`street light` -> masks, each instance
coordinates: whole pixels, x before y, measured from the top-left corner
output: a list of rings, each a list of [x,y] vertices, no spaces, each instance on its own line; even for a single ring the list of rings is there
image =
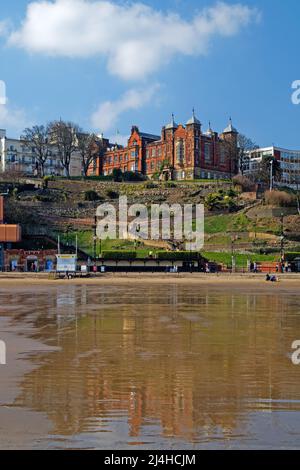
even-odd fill
[[[96,261],[96,255],[97,257],[96,253],[96,249],[97,237],[95,236],[93,237],[94,247],[94,252],[93,256],[94,260],[94,264]]]
[[[236,267],[235,250],[235,242],[237,242],[238,238],[237,234],[236,236],[233,236],[231,240],[232,254],[232,272],[234,272]]]
[[[283,262],[285,257],[284,250],[284,242],[285,238],[284,227],[284,215],[285,214],[281,213],[281,259]]]
[[[274,160],[272,159],[270,163],[270,192],[274,191],[273,190],[273,170]]]
[[[96,266],[96,261],[97,253],[96,255],[97,243],[97,219],[96,206],[96,202],[95,204],[95,209],[94,226],[94,230],[93,243],[94,241],[93,252],[94,263]]]

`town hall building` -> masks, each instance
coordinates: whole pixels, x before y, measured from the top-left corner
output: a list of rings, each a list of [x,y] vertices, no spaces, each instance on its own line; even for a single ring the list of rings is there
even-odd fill
[[[162,128],[161,136],[154,135],[141,132],[137,126],[132,127],[127,147],[109,145],[100,155],[94,169],[94,175],[110,175],[114,169],[119,169],[123,172],[138,172],[148,177],[166,180],[190,180],[203,178],[212,179],[222,179],[229,178],[238,173],[238,131],[233,127],[231,119],[227,128],[220,134],[213,131],[210,124],[207,132],[203,133],[201,123],[194,114],[185,126],[176,123],[173,115],[170,123]]]

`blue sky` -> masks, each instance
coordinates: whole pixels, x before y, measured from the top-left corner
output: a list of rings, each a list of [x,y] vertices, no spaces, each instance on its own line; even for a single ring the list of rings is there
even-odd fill
[[[87,30],[104,31],[103,48],[97,44],[98,36],[87,38],[88,54],[83,50],[79,51],[81,43],[76,26],[58,25],[65,31],[57,33],[58,40],[53,42],[53,31],[58,28],[55,22],[43,36],[33,23],[35,16],[29,23],[26,8],[32,2],[25,0],[2,0],[0,15],[0,79],[6,82],[8,101],[5,109],[0,110],[0,128],[7,128],[9,136],[17,136],[24,125],[46,122],[60,117],[77,122],[85,129],[104,130],[107,136],[114,136],[117,130],[126,137],[132,124],[137,124],[143,131],[160,133],[161,126],[169,121],[171,113],[175,113],[176,121],[184,123],[191,115],[193,106],[206,131],[209,119],[214,129],[221,131],[226,125],[230,115],[238,129],[262,146],[272,145],[300,149],[299,123],[300,117],[300,106],[293,105],[291,99],[291,85],[294,80],[300,80],[299,56],[300,30],[299,26],[300,4],[299,0],[247,0],[224,2],[229,6],[240,4],[249,8],[249,18],[236,27],[235,22],[229,34],[223,35],[221,26],[216,25],[208,38],[200,31],[194,36],[193,20],[207,8],[218,8],[215,1],[187,0],[163,0],[142,0],[151,8],[143,14],[158,30],[145,26],[145,42],[138,44],[138,61],[135,52],[122,48],[122,41],[132,34],[118,19],[124,9],[128,24],[132,14],[132,29],[136,24],[135,14],[128,2],[113,2],[122,9],[109,13],[108,30],[95,15],[94,24],[87,26]],[[110,36],[121,42],[114,50],[106,42]],[[39,11],[42,25],[50,18],[49,11]],[[169,37],[165,38],[164,20],[172,24],[166,32]],[[82,3],[93,3],[86,0],[74,0],[79,10]],[[240,15],[238,10],[232,21],[239,21]],[[180,30],[182,24],[189,26],[189,30]],[[72,0],[56,0],[66,5]],[[80,11],[80,18],[85,21],[84,12]],[[177,20],[167,12],[177,13]],[[26,30],[20,26],[27,21]],[[82,41],[88,36],[85,30]]]

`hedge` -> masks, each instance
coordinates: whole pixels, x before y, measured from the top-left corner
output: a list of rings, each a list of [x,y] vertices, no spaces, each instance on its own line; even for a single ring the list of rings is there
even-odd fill
[[[287,252],[286,254],[285,252],[285,257],[287,261],[291,261],[290,262],[295,260],[295,258],[299,258],[300,257],[300,253],[298,252]]]
[[[137,256],[137,253],[134,251],[103,251],[102,254],[102,259],[109,260],[113,260],[120,261],[124,260],[128,261],[135,260]]]
[[[158,252],[157,253],[157,257],[159,260],[174,261],[192,261],[199,260],[201,257],[200,253],[196,252],[182,251],[166,252],[168,251],[160,251]]]

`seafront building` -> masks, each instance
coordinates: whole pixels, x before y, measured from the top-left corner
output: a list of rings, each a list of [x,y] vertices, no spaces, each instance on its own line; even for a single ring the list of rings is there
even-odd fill
[[[30,176],[34,176],[38,175],[39,170],[36,158],[34,146],[30,147],[26,146],[22,139],[10,138],[6,136],[6,130],[0,128],[0,172],[12,171]],[[65,170],[61,163],[57,150],[55,147],[49,152],[49,157],[44,167],[45,175],[61,176],[65,176]],[[79,152],[75,152],[72,157],[70,165],[70,176],[82,176],[82,171],[81,157]]]
[[[220,134],[211,129],[211,124],[206,132],[202,132],[202,124],[193,111],[191,119],[185,125],[176,123],[173,114],[170,123],[163,127],[160,136],[141,132],[137,126],[132,127],[130,136],[126,147],[118,146],[109,147],[100,155],[96,167],[90,173],[98,176],[102,175],[106,176],[111,174],[116,169],[126,172],[137,172],[151,178],[158,177],[164,180],[192,180],[201,178],[214,179],[224,179],[229,178],[238,172],[237,144],[238,132],[233,126],[231,120],[225,130]]]
[[[5,259],[4,261],[5,253],[7,248],[11,248],[12,243],[18,243],[21,239],[21,229],[20,225],[10,225],[4,223],[4,199],[0,194],[0,271],[2,270],[5,264]]]
[[[255,176],[258,172],[261,164],[264,158],[273,158],[279,161],[282,172],[280,181],[275,184],[282,186],[287,186],[294,189],[300,189],[300,150],[296,151],[284,149],[279,147],[271,146],[272,147],[261,148],[248,152],[246,158],[244,158],[242,163],[243,173],[246,176]]]
[[[213,130],[210,124],[207,131],[203,132],[201,123],[193,111],[193,115],[185,125],[176,123],[173,115],[170,123],[162,128],[161,135],[157,135],[141,132],[137,126],[133,126],[126,148],[117,144],[113,144],[102,136],[98,136],[99,140],[99,154],[94,163],[91,164],[89,175],[102,176],[108,176],[116,169],[126,172],[135,172],[151,178],[157,177],[164,180],[190,180],[202,178],[209,179],[227,179],[238,173],[238,154],[237,149],[238,131],[233,127],[231,119],[225,130],[220,134]],[[11,171],[19,172],[29,176],[39,175],[39,169],[34,146],[28,147],[22,139],[14,139],[7,137],[6,131],[0,129],[0,172]],[[45,175],[65,176],[65,171],[60,161],[58,152],[54,145],[49,153],[49,157],[45,165]],[[70,171],[71,176],[81,176],[83,171],[80,152],[75,152],[72,157]]]

